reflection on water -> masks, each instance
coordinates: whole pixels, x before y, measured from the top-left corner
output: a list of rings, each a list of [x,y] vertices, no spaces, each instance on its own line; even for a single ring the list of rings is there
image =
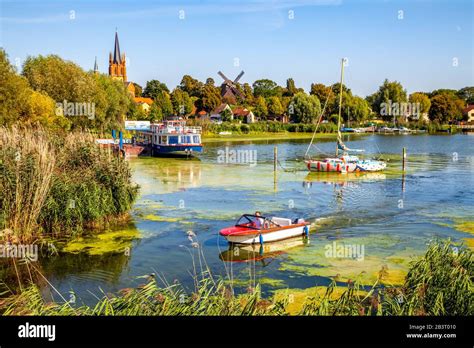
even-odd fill
[[[293,172],[278,171],[278,188],[274,191],[273,174],[273,141],[263,141],[207,144],[200,160],[157,158],[130,159],[134,179],[141,187],[141,194],[131,213],[138,237],[132,241],[129,255],[109,253],[93,255],[81,252],[41,260],[42,266],[54,286],[64,293],[73,288],[84,301],[96,301],[89,291],[97,294],[100,288],[107,292],[136,285],[138,276],[153,273],[160,274],[170,282],[176,279],[191,287],[192,258],[185,246],[196,252],[188,238],[188,230],[195,233],[206,262],[213,275],[240,280],[261,283],[264,291],[284,287],[304,288],[327,284],[336,276],[343,281],[361,276],[364,283],[371,284],[382,267],[388,270],[387,283],[400,283],[412,257],[422,254],[431,238],[450,238],[461,241],[467,238],[472,238],[472,234],[456,228],[456,222],[473,221],[472,211],[474,192],[473,161],[474,136],[390,136],[370,135],[350,137],[348,147],[365,148],[369,155],[381,155],[389,162],[385,173],[307,173],[303,161],[294,159],[305,153],[307,141],[278,141],[279,159],[284,167],[298,169]],[[233,224],[239,215],[260,210],[264,215],[306,219],[312,223],[310,244],[286,248],[266,245],[262,251],[256,246],[238,250],[237,256],[217,231]],[[240,150],[257,150],[257,166],[222,164],[217,162],[217,152],[227,146]],[[364,245],[364,261],[341,258],[329,258],[324,252],[326,246],[335,242],[346,245]],[[403,177],[401,170],[401,150],[404,146],[408,149],[407,171]],[[318,148],[330,154],[334,151],[334,142],[319,142]]]
[[[262,244],[240,245],[229,244],[229,249],[224,251],[219,254],[219,258],[224,261],[229,262],[261,261],[262,265],[264,267],[268,260],[279,256],[289,249],[309,244],[309,240],[303,237],[297,237],[275,242]]]

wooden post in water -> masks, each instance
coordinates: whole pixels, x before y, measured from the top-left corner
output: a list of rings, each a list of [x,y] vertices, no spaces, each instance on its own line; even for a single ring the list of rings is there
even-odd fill
[[[277,146],[274,146],[274,183],[278,182],[277,181],[277,167],[278,155],[278,151]]]
[[[407,148],[403,147],[402,154],[402,171],[405,172],[406,166],[406,149]]]

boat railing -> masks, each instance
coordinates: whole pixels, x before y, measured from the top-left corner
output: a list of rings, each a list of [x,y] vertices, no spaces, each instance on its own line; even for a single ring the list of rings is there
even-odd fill
[[[196,126],[195,126],[173,127],[167,126],[169,127],[164,127],[156,128],[156,132],[159,134],[201,134],[203,128]]]

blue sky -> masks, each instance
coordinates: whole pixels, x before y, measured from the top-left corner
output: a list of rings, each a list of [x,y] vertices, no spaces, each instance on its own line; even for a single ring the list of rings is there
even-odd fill
[[[113,49],[115,27],[119,34],[121,49],[129,58],[128,79],[144,85],[147,80],[158,79],[172,88],[178,84],[185,73],[203,81],[212,76],[218,83],[222,82],[216,71],[222,70],[229,78],[234,78],[242,69],[246,72],[240,82],[251,82],[260,78],[269,78],[284,86],[287,77],[293,77],[297,85],[308,90],[312,82],[331,84],[339,79],[339,58],[347,56],[346,83],[356,94],[364,96],[374,92],[385,78],[400,81],[409,92],[448,88],[458,89],[468,85],[474,85],[473,50],[473,5],[471,0],[369,0],[317,0],[179,1],[165,1],[87,0],[65,1],[1,0],[1,25],[0,44],[7,52],[12,62],[22,62],[28,55],[57,54],[66,59],[74,61],[85,69],[92,69],[96,55],[101,72],[107,72],[109,52]]]

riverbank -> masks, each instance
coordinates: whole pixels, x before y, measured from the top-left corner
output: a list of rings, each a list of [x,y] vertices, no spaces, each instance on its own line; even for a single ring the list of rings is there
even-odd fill
[[[133,315],[302,315],[383,315],[474,315],[474,303],[471,291],[473,284],[474,269],[472,261],[474,254],[470,249],[448,241],[442,242],[438,241],[430,244],[425,254],[411,263],[409,271],[402,286],[396,287],[379,286],[385,275],[384,268],[380,270],[378,280],[369,288],[363,288],[356,279],[342,287],[337,285],[337,278],[327,287],[279,290],[272,296],[266,298],[262,297],[259,285],[248,289],[247,294],[235,295],[232,288],[222,279],[214,280],[207,270],[201,268],[201,275],[194,275],[196,289],[191,293],[187,293],[181,285],[177,284],[160,286],[156,275],[145,276],[146,282],[136,288],[121,289],[118,294],[108,294],[103,296],[95,306],[77,305],[80,301],[72,303],[59,294],[63,302],[46,302],[37,286],[33,285],[17,295],[8,296],[0,301],[0,314],[5,315],[108,315],[112,316]]]
[[[128,162],[105,149],[98,147],[90,133],[76,132],[65,134],[51,132],[41,128],[25,127],[13,127],[0,129],[0,185],[2,189],[0,193],[0,242],[13,244],[24,243],[37,243],[45,238],[61,238],[80,235],[86,230],[103,228],[122,221],[128,222],[127,215],[138,193],[138,188],[131,180],[131,173]]]

